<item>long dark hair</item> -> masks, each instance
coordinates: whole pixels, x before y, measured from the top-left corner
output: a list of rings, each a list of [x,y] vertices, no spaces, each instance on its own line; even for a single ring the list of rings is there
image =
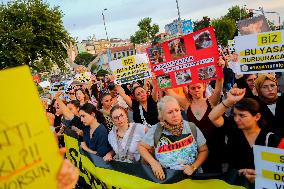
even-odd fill
[[[100,95],[100,99],[99,99],[97,107],[99,108],[97,109],[102,109],[103,103],[102,105],[103,98],[107,96],[112,96],[108,93],[102,93],[104,94]]]
[[[95,117],[99,123],[104,125],[105,127],[106,125],[106,121],[102,113],[96,109],[96,108],[93,104],[87,103],[85,104],[79,109],[91,115],[93,113],[95,113]]]

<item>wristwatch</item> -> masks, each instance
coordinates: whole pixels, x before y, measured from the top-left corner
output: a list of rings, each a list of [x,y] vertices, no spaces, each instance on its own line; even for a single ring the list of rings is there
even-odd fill
[[[191,167],[192,167],[194,172],[198,169],[192,164]]]

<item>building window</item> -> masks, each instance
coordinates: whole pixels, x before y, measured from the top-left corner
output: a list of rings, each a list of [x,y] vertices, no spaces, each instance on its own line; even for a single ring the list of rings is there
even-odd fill
[[[129,56],[129,51],[126,52],[127,56]]]
[[[125,57],[125,52],[122,52],[123,57]]]
[[[116,60],[117,55],[118,54],[114,53],[114,57]]]

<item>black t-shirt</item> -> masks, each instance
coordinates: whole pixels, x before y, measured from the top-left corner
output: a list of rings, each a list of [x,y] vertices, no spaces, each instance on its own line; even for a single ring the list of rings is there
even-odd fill
[[[254,160],[253,149],[250,145],[241,129],[239,129],[232,118],[225,118],[225,121],[223,126],[227,135],[228,139],[228,159],[230,168],[235,169],[240,169],[249,168],[253,169],[255,168],[254,164]],[[261,129],[261,130],[255,141],[255,145],[258,145],[265,146],[265,142],[268,131]],[[274,134],[270,134],[268,141],[268,146],[271,147],[276,147],[279,145],[281,138]]]
[[[159,122],[158,117],[157,102],[154,101],[151,95],[149,95],[147,99],[147,112],[145,111],[143,107],[142,108],[143,110],[143,114],[145,118],[147,123],[151,125],[154,125]],[[143,124],[143,122],[141,118],[139,107],[139,103],[137,100],[133,99],[132,100],[133,118],[133,119],[135,123],[139,123]]]
[[[84,125],[81,121],[80,117],[76,116],[74,116],[70,123],[70,126],[74,126],[83,131],[84,131],[85,126]]]

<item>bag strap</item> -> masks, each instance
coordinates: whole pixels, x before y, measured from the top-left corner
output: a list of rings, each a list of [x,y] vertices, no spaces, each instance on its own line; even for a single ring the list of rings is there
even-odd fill
[[[197,140],[197,130],[196,125],[192,122],[188,122],[189,124],[190,129],[192,133],[193,137],[195,140],[196,142]]]
[[[119,159],[121,159],[121,157],[125,157],[128,153],[128,151],[130,147],[130,145],[132,141],[135,129],[136,129],[136,124],[134,123],[128,136],[128,138],[126,142],[125,148],[123,149],[122,149],[121,153],[122,151],[121,155],[120,153],[117,154]],[[117,146],[119,149],[119,143],[117,139]],[[119,150],[118,151],[119,153]]]
[[[268,146],[269,138],[270,135],[275,133],[271,132],[268,132],[266,136],[265,142],[265,146]]]
[[[154,133],[154,147],[157,147],[158,142],[162,134],[163,128],[160,123],[157,123],[157,126]]]

